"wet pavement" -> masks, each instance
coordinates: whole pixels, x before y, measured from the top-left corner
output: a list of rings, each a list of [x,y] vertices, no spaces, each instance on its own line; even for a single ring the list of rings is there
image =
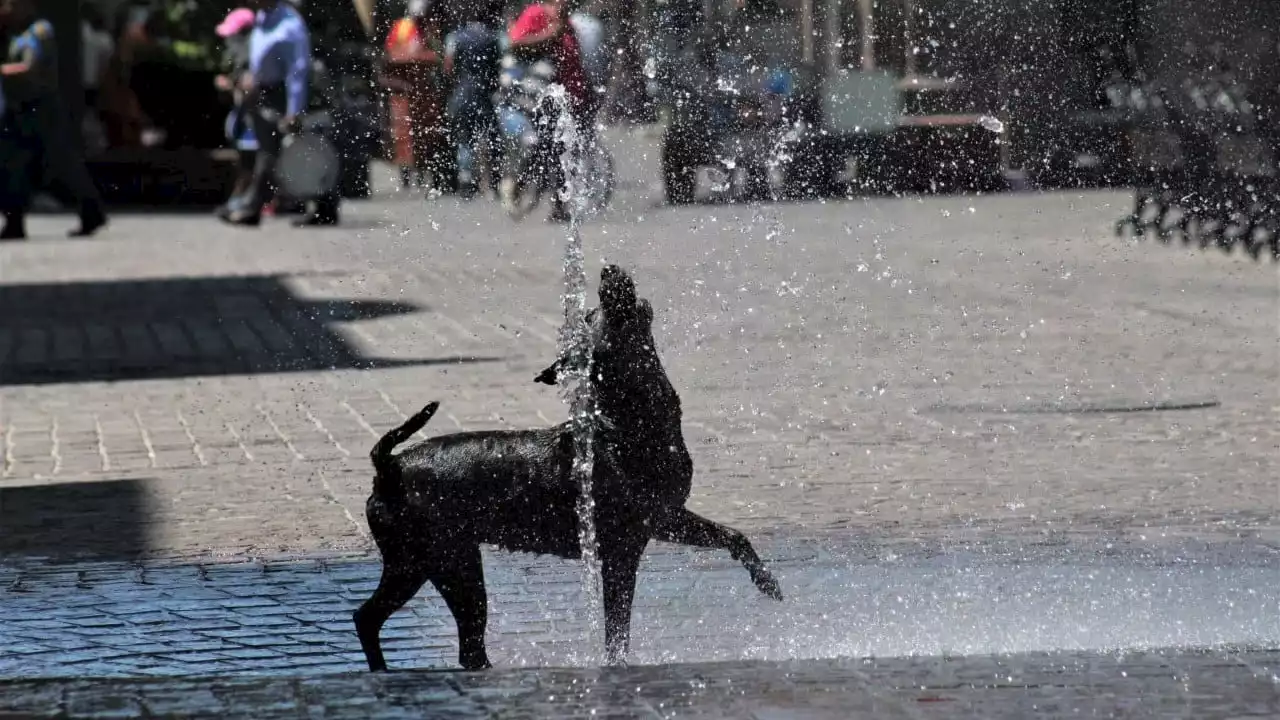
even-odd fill
[[[788,600],[780,604],[758,595],[743,569],[723,554],[654,545],[642,568],[634,618],[633,661],[641,664],[749,660],[787,660],[856,656],[955,655],[1164,647],[1280,647],[1280,550],[1254,540],[1225,544],[1154,538],[1147,542],[1043,537],[1038,544],[992,538],[963,543],[882,543],[833,537],[797,541],[765,537],[756,544],[781,579]],[[364,669],[349,615],[376,585],[380,566],[373,557],[330,557],[250,563],[170,565],[10,563],[0,570],[0,677],[57,677],[220,674],[311,675]],[[492,552],[485,557],[490,606],[489,655],[499,667],[592,665],[599,662],[599,642],[584,623],[581,577],[576,562]],[[429,586],[388,624],[383,636],[390,665],[396,669],[456,667],[456,636],[452,618]]]
[[[754,720],[841,720],[864,719],[1125,717],[1208,720],[1276,717],[1280,712],[1280,653],[1256,651],[1230,653],[1164,650],[1113,654],[1079,653],[1023,654],[1002,657],[861,659],[651,666],[605,669],[496,670],[482,673],[424,672],[272,678],[107,679],[0,681],[0,716],[153,718],[158,717],[350,718],[387,717],[503,718],[509,720],[544,718],[744,718]]]

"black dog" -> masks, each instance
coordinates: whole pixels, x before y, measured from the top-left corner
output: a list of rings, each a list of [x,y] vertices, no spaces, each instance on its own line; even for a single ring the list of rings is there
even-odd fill
[[[482,542],[510,550],[577,558],[581,556],[576,509],[578,488],[570,476],[574,442],[568,423],[542,429],[461,433],[432,438],[393,456],[392,450],[426,425],[440,405],[434,402],[378,441],[370,454],[376,475],[366,510],[369,525],[383,557],[382,578],[372,597],[353,614],[356,630],[371,671],[387,669],[378,636],[386,620],[430,580],[444,598],[458,626],[461,666],[469,670],[490,667],[485,648],[487,604],[480,550]],[[745,565],[758,589],[781,601],[779,586],[743,534],[700,517],[683,507],[691,489],[692,463],[681,435],[679,399],[662,369],[652,338],[652,307],[636,297],[633,280],[614,265],[601,272],[600,305],[590,316],[594,344],[592,380],[602,421],[594,436],[593,490],[603,586],[607,661],[621,663],[627,654],[635,581],[641,556],[650,539],[727,550]],[[554,383],[559,362],[537,377],[540,382]]]

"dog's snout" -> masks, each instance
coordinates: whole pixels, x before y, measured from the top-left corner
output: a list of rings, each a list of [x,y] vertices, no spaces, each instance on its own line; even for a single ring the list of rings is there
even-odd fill
[[[635,303],[636,295],[634,282],[626,272],[616,265],[607,265],[601,272],[600,298],[603,304],[616,310],[624,309]]]

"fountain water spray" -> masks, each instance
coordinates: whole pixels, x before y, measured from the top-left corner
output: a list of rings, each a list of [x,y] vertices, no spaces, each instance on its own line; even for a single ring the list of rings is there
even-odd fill
[[[603,601],[592,489],[594,458],[593,440],[597,423],[595,395],[590,381],[592,352],[592,340],[586,320],[587,284],[580,221],[586,201],[583,195],[585,154],[580,134],[572,116],[565,87],[557,84],[548,89],[547,96],[557,108],[555,138],[564,148],[560,158],[565,184],[563,199],[570,214],[564,260],[564,287],[562,302],[565,320],[558,337],[559,356],[566,359],[560,378],[563,396],[569,404],[573,437],[574,459],[571,473],[579,488],[577,509],[588,626],[597,640],[603,631]]]

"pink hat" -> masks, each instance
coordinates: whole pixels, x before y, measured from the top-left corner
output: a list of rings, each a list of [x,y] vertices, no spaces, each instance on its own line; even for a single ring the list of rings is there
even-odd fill
[[[223,21],[216,27],[216,32],[219,37],[226,38],[236,35],[255,23],[256,15],[253,11],[247,8],[238,8],[231,11]]]

